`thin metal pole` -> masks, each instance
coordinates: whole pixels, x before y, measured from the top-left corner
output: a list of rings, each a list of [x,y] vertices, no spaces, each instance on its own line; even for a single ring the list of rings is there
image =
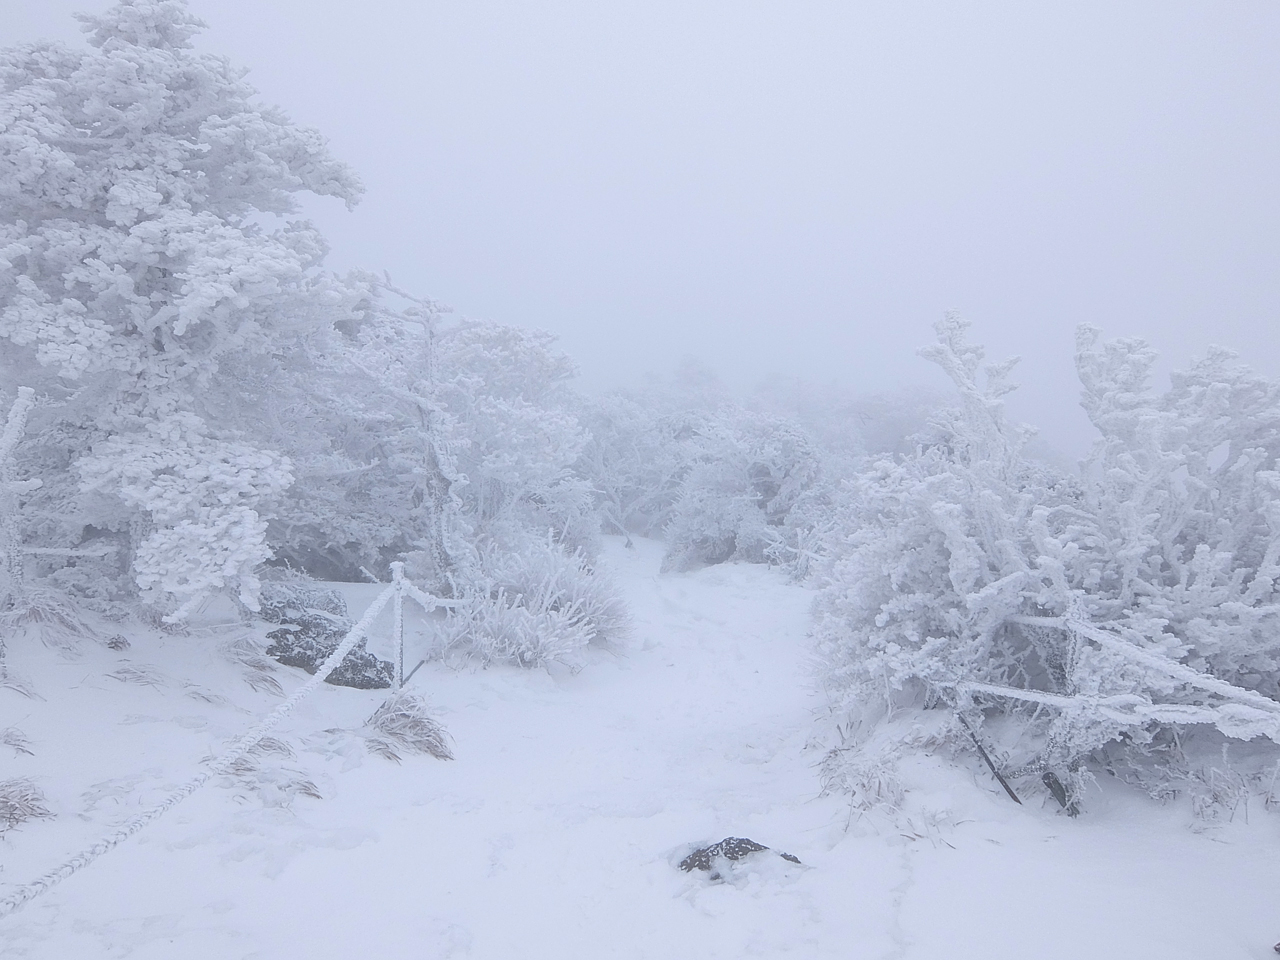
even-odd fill
[[[1022,804],[1020,799],[1003,775],[999,771],[973,730],[957,711],[956,717],[969,734],[981,757],[1007,794],[1015,803]]]
[[[394,629],[396,652],[395,691],[400,692],[404,682],[404,638],[403,615],[403,597],[404,587],[403,562],[396,561],[391,564],[395,592],[393,601]]]

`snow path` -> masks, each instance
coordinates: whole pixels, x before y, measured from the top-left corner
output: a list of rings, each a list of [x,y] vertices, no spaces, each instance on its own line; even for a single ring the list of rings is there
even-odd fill
[[[1036,801],[1016,809],[981,771],[924,758],[908,767],[914,821],[904,829],[849,820],[841,800],[817,797],[820,748],[807,747],[815,701],[807,679],[805,630],[811,593],[760,567],[732,566],[659,577],[660,546],[640,541],[632,552],[611,541],[607,552],[635,614],[635,632],[623,656],[596,652],[581,672],[422,668],[411,686],[429,696],[457,743],[455,762],[408,756],[401,766],[366,754],[357,741],[320,733],[330,727],[357,728],[384,695],[324,687],[290,720],[286,734],[299,752],[288,764],[312,778],[326,798],[271,808],[255,792],[209,787],[130,843],[0,925],[0,958],[388,958],[565,958],[799,957],[812,958],[1261,958],[1280,932],[1280,844],[1274,815],[1196,835],[1185,828],[1185,813],[1124,794],[1095,797],[1088,816],[1072,823]],[[0,727],[19,721],[36,742],[36,756],[0,761],[0,775],[38,775],[59,809],[58,820],[27,824],[0,841],[1,881],[21,883],[151,798],[278,700],[237,694],[235,703],[216,708],[182,693],[181,680],[134,688],[96,678],[119,663],[104,651],[68,665],[37,649],[27,664],[48,702],[0,700]],[[738,884],[713,884],[673,869],[685,844],[743,835],[799,856],[805,869],[762,870]],[[246,689],[215,653],[200,661],[191,638],[141,639],[129,653],[173,677],[194,675],[216,690]],[[298,677],[279,672],[287,690]]]

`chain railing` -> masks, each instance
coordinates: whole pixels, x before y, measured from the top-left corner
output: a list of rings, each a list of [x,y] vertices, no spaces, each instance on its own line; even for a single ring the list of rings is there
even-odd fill
[[[389,601],[393,602],[393,626],[396,654],[394,689],[398,692],[403,686],[404,621],[403,600],[406,594],[428,614],[440,607],[454,607],[459,602],[437,598],[419,589],[403,576],[403,563],[392,563],[393,581],[371,604],[364,614],[312,676],[252,729],[237,740],[202,771],[160,801],[128,821],[110,834],[31,882],[23,884],[0,898],[0,920],[86,867],[145,828],[202,787],[211,779],[225,774],[244,757],[302,701],[318,687],[367,633]]]

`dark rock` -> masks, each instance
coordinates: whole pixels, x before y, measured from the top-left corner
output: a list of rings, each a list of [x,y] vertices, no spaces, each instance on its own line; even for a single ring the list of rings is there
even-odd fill
[[[747,838],[729,837],[715,844],[696,850],[681,861],[678,867],[686,873],[696,869],[708,872],[713,880],[722,879],[714,863],[720,858],[736,861],[758,852],[772,849]],[[790,854],[778,851],[774,851],[785,860],[798,864],[802,863],[798,858]]]
[[[265,653],[284,665],[300,668],[314,675],[354,625],[346,616],[346,605],[338,591],[303,586],[272,584],[261,599],[261,614],[264,619],[282,626],[266,635],[272,642]],[[324,681],[331,684],[363,689],[390,688],[394,679],[394,665],[367,652],[365,642],[362,638]]]

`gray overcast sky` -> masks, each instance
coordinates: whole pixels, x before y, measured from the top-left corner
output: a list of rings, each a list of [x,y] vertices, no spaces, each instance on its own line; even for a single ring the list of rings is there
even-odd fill
[[[969,317],[992,358],[1024,357],[1013,411],[1073,455],[1083,452],[1088,435],[1070,365],[1074,326],[1088,320],[1114,336],[1146,336],[1173,366],[1219,342],[1268,375],[1280,376],[1280,10],[1276,0],[1074,2],[810,2],[382,0],[191,0],[210,28],[198,44],[245,67],[263,96],[324,133],[365,179],[369,195],[354,214],[323,202],[308,209],[333,242],[332,266],[388,269],[399,284],[450,303],[459,313],[556,331],[592,386],[631,380],[693,354],[736,386],[779,372],[869,390],[941,381],[914,353],[947,308]],[[51,36],[80,42],[72,10],[106,8],[104,0],[0,0],[0,45]]]

